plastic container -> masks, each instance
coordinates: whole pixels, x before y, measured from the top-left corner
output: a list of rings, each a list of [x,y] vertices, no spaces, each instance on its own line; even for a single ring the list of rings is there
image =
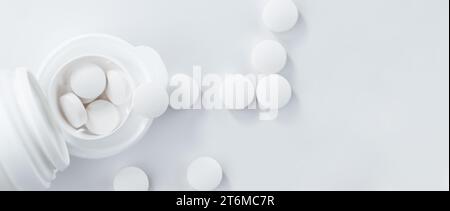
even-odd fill
[[[49,187],[58,172],[62,171],[69,166],[69,154],[78,157],[93,159],[102,158],[118,154],[140,140],[154,120],[140,117],[131,111],[131,103],[119,107],[123,117],[120,126],[110,134],[99,136],[81,130],[76,130],[69,126],[59,107],[58,100],[60,95],[68,90],[68,86],[64,81],[69,73],[70,65],[86,61],[93,62],[105,68],[119,69],[124,72],[133,89],[142,83],[157,83],[166,88],[168,81],[168,75],[165,66],[157,52],[147,46],[136,47],[118,38],[107,35],[93,34],[75,38],[66,42],[58,48],[45,60],[36,77],[26,70],[22,69],[14,71],[0,71],[0,116],[3,120],[0,123],[0,190],[43,190]]]

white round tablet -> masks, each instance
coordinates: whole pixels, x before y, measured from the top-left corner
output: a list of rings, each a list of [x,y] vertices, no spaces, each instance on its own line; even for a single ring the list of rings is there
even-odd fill
[[[202,191],[211,191],[216,189],[220,184],[222,180],[223,173],[221,165],[214,159],[209,157],[201,157],[192,162],[188,168],[187,173],[187,180],[191,187],[197,190]]]
[[[296,24],[298,20],[299,14],[298,10],[295,4],[292,0],[272,0],[267,3],[264,9],[263,14],[263,22],[271,31],[276,32],[285,32],[293,28]]]
[[[159,85],[152,83],[146,83],[139,86],[135,91],[133,99],[133,112],[137,113],[143,117],[150,119],[156,118],[164,114],[168,107],[169,103],[169,97],[167,92],[164,88]]]
[[[106,75],[107,77],[107,87],[105,93],[107,97],[113,104],[118,105],[122,105],[127,103],[130,102],[132,95],[132,91],[129,83],[126,78],[126,77],[123,72],[117,71],[108,71]]]
[[[115,177],[113,186],[115,191],[148,191],[149,189],[149,182],[147,174],[142,170],[140,168],[134,167],[129,167],[122,169]]]
[[[285,66],[287,61],[287,54],[286,50],[279,42],[271,40],[265,40],[260,43],[253,49],[252,60],[253,66],[256,72],[264,74],[271,74],[280,72]]]
[[[88,121],[85,127],[92,133],[98,135],[106,135],[111,133],[119,126],[121,119],[120,113],[116,106],[109,102],[104,100],[98,100],[89,104],[86,109],[88,116]]]
[[[75,68],[71,74],[70,79],[70,86],[73,92],[78,96],[83,99],[94,99],[100,96],[104,92],[106,85],[106,77],[104,72],[102,68],[97,65],[90,63],[84,63],[79,65]]]
[[[87,113],[83,104],[81,101],[75,94],[71,93],[68,93],[60,97],[59,101],[61,110],[65,117],[68,122],[75,128],[79,128],[87,123]]]
[[[255,97],[255,90],[254,83],[248,78],[243,75],[237,74],[235,75],[230,75],[226,76],[223,84],[222,85],[224,99],[223,100],[225,109],[236,110],[240,110],[244,109],[250,105],[254,101]]]
[[[280,109],[286,106],[289,102],[292,96],[292,90],[291,86],[287,80],[283,77],[277,74],[273,74],[262,78],[258,83],[256,92],[258,103],[261,109]]]

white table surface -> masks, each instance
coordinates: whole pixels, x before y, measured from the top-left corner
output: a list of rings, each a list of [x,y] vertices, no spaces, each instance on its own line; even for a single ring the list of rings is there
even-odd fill
[[[100,160],[85,160],[73,158],[71,166],[57,177],[51,190],[110,190],[114,174],[123,167],[134,165],[141,167],[151,176],[151,190],[190,190],[186,180],[185,171],[190,161],[199,156],[210,155],[220,161],[225,171],[225,180],[219,190],[449,190],[449,0],[295,0],[302,15],[301,21],[292,32],[274,35],[262,25],[260,16],[265,0],[41,0],[0,0],[0,68],[26,66],[35,70],[50,51],[65,39],[81,34],[93,32],[107,33],[122,37],[132,43],[152,46],[160,52],[171,74],[192,72],[191,65],[203,65],[205,73],[244,73],[250,71],[250,54],[252,46],[262,39],[278,38],[287,48],[290,56],[288,67],[282,73],[292,84],[296,96],[289,106],[282,111],[278,120],[269,122],[258,121],[254,112],[204,111],[170,111],[157,121],[139,144],[117,156]]]

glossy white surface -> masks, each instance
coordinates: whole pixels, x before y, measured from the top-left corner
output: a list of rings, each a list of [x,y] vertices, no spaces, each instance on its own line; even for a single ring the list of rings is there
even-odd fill
[[[286,69],[281,72],[291,83],[294,95],[290,104],[281,111],[278,120],[270,122],[260,122],[255,113],[219,111],[169,111],[156,121],[142,142],[118,156],[95,161],[74,158],[68,169],[57,177],[52,190],[111,190],[114,175],[125,166],[136,165],[151,173],[152,190],[190,190],[185,172],[189,162],[201,155],[211,156],[220,161],[224,170],[224,181],[218,190],[408,190],[412,189],[449,190],[449,85],[448,0],[295,0],[301,15],[299,22],[291,31],[278,35],[279,41],[285,45],[290,57]],[[103,32],[119,36],[133,43],[152,46],[160,53],[171,75],[177,73],[191,74],[193,65],[203,65],[205,73],[240,73],[251,70],[251,50],[260,41],[275,36],[261,23],[261,13],[267,0],[232,0],[222,1],[200,0],[85,0],[71,1],[49,0],[0,0],[0,13],[1,36],[0,43],[0,68],[26,66],[36,70],[52,49],[68,38],[90,32]]]

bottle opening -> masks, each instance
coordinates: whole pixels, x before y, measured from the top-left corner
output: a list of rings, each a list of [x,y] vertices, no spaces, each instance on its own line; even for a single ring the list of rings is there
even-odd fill
[[[124,80],[120,81],[126,84],[120,84],[131,90],[127,90],[131,93],[132,81],[126,69],[118,62],[105,56],[94,55],[79,57],[70,61],[59,69],[51,82],[50,87],[49,100],[53,107],[59,109],[56,113],[58,122],[62,124],[62,129],[72,136],[84,140],[96,140],[105,138],[113,134],[122,127],[130,115],[132,102],[131,96],[119,103],[114,103],[110,94],[111,86],[115,86],[113,79],[108,76],[120,75]],[[91,97],[84,97],[94,92],[99,92]],[[101,75],[95,75],[93,72],[98,70]],[[123,90],[117,90],[120,92],[128,92]],[[122,89],[114,87],[111,89]],[[64,99],[69,97],[70,94],[71,99]],[[75,118],[71,123],[71,119]]]

